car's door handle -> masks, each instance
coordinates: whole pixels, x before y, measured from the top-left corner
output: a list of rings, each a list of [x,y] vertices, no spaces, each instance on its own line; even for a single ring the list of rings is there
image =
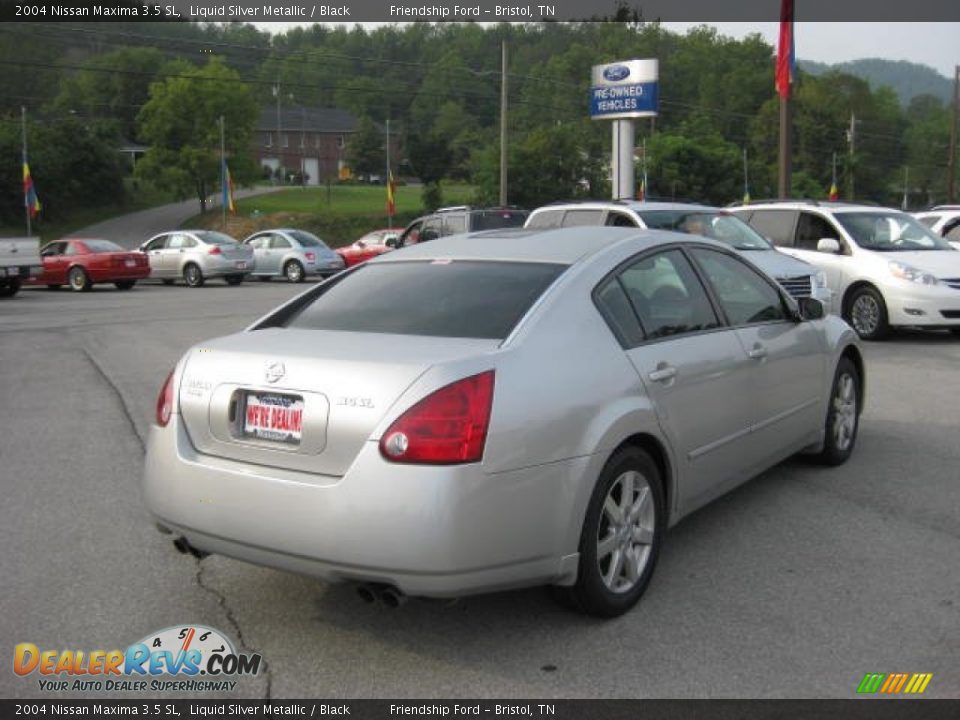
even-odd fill
[[[677,369],[672,366],[662,364],[658,366],[658,368],[648,374],[649,379],[656,382],[666,382],[675,378],[677,374]]]
[[[751,359],[760,360],[766,358],[768,354],[768,352],[766,348],[758,343],[747,353]]]

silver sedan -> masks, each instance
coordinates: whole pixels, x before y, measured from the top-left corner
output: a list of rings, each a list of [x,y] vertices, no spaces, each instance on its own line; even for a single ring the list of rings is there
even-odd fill
[[[284,277],[291,282],[301,282],[308,276],[328,277],[346,268],[344,260],[318,237],[306,231],[295,229],[273,229],[256,233],[244,240],[244,244],[253,248],[255,259],[255,269],[253,274],[263,280],[268,280],[274,277]]]
[[[211,552],[335,581],[361,582],[362,596],[396,606],[406,595],[447,597],[513,587],[552,583],[582,611],[609,618],[632,608],[648,585],[668,527],[711,500],[797,452],[813,453],[828,466],[843,463],[854,449],[865,388],[864,359],[853,331],[814,299],[793,300],[782,288],[729,246],[665,232],[611,227],[581,227],[546,231],[498,230],[476,236],[455,236],[381,256],[301,294],[240,333],[203,343],[187,351],[162,386],[146,452],[144,487],[147,506],[182,551]]]
[[[208,278],[221,277],[230,285],[240,284],[253,267],[254,262],[252,249],[239,244],[236,239],[223,233],[209,230],[180,230],[157,235],[141,245],[139,249],[147,255],[151,269],[151,277],[160,279],[166,284],[172,284],[181,277],[188,287],[200,287]]]

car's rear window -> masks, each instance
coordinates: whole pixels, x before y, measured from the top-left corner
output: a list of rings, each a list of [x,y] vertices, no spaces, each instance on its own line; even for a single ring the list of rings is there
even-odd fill
[[[527,211],[517,210],[487,210],[476,212],[473,219],[472,227],[472,231],[478,231],[518,227],[523,226],[529,214]]]
[[[238,241],[232,237],[223,233],[212,231],[199,231],[195,233],[204,243],[209,244],[221,245],[230,244],[237,244]]]
[[[550,284],[562,273],[566,266],[548,263],[436,260],[370,264],[362,266],[324,292],[285,323],[286,327],[296,328],[410,335],[488,339],[504,339]]]
[[[94,253],[109,252],[122,252],[124,249],[114,242],[105,240],[84,240],[83,242],[89,251]]]
[[[325,243],[316,236],[305,231],[297,230],[291,230],[287,232],[303,247],[327,247]]]

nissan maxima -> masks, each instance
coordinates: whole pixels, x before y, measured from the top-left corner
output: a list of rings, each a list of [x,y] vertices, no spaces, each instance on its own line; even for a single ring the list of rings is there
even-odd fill
[[[709,501],[797,452],[808,452],[829,465],[844,463],[854,449],[865,388],[864,360],[854,332],[813,298],[795,299],[730,246],[668,232],[610,227],[580,227],[546,231],[500,230],[437,240],[378,257],[307,290],[239,333],[200,344],[188,350],[162,385],[145,457],[144,499],[163,530],[173,532],[180,550],[223,555],[334,581],[357,582],[366,594],[396,605],[405,595],[447,597],[532,585],[552,585],[581,611],[610,618],[635,605],[651,578],[667,528]]]

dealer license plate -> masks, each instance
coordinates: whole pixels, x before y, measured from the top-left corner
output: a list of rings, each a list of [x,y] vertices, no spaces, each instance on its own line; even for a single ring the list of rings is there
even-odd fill
[[[234,266],[238,269],[245,269],[247,266],[247,262],[245,261],[236,261]]]
[[[302,397],[269,393],[251,392],[247,394],[243,429],[246,436],[269,441],[298,445],[302,437],[302,423],[304,404]]]
[[[125,262],[125,266],[129,268],[135,267],[136,264],[134,259],[126,259]]]

